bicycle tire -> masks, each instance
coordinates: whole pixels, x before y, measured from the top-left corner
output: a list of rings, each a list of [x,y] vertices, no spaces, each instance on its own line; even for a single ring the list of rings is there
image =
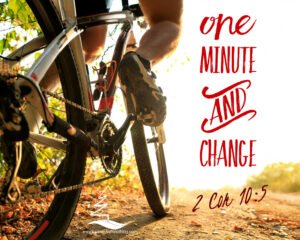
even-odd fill
[[[166,216],[169,210],[170,206],[169,184],[163,144],[158,141],[161,137],[159,132],[156,127],[152,127],[144,126],[141,121],[136,121],[131,128],[131,135],[135,157],[139,175],[147,201],[154,215],[159,218]],[[127,92],[126,95],[126,105],[128,113],[134,113],[134,106],[131,98],[131,94]],[[151,151],[151,145],[154,145],[154,155],[150,155]],[[144,134],[148,132],[151,131],[149,138]]]
[[[74,190],[68,192],[57,194],[54,198],[42,219],[30,233],[26,236],[23,237],[30,240],[39,239],[55,240],[61,239],[64,235],[71,221],[77,205],[81,190]],[[82,105],[83,104],[82,95],[82,91],[75,62],[70,48],[66,47],[59,55],[55,62],[59,73],[63,94],[65,98]],[[63,26],[51,0],[25,0],[31,9],[36,18],[48,43],[63,30]],[[82,183],[85,170],[85,164],[86,154],[76,145],[70,142],[67,147],[65,158],[63,164],[63,173],[60,177],[60,187],[64,187]],[[79,110],[66,105],[66,113],[68,122],[81,129],[84,129],[85,125],[84,116],[83,112]]]

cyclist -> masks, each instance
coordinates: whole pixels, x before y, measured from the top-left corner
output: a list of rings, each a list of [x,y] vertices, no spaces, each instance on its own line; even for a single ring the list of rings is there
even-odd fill
[[[165,98],[160,89],[155,83],[155,76],[151,69],[151,65],[157,63],[167,55],[173,52],[177,47],[181,29],[181,18],[183,6],[183,0],[139,0],[142,11],[150,27],[142,37],[139,46],[135,52],[130,52],[126,53],[121,62],[118,70],[120,78],[131,91],[133,94],[136,112],[145,125],[154,126],[160,125],[164,120],[166,116],[166,105]],[[86,63],[90,62],[100,55],[104,45],[106,36],[106,26],[97,26],[92,28],[87,29],[82,35],[83,48],[85,53]],[[78,17],[88,15],[109,11],[112,0],[75,0]],[[20,168],[27,178],[33,176],[37,169],[35,150],[27,141],[24,145],[23,159]],[[55,88],[58,78],[55,68],[52,67],[40,84],[47,89]],[[37,115],[28,113],[26,118],[34,118],[32,122],[36,122]]]
[[[166,107],[165,98],[162,93],[160,88],[155,85],[155,76],[151,69],[151,65],[157,63],[167,55],[173,52],[177,47],[180,34],[181,24],[181,18],[183,6],[183,0],[138,0],[146,20],[150,26],[149,30],[145,32],[140,41],[139,46],[135,52],[129,52],[124,56],[119,68],[119,77],[133,93],[133,98],[135,104],[136,112],[143,121],[145,125],[154,126],[160,125],[164,120],[166,116]],[[89,62],[99,56],[105,41],[106,27],[100,26],[88,29],[82,36],[83,46],[85,53],[86,61]],[[94,14],[101,12],[107,12],[111,6],[112,0],[76,0],[76,5],[78,16],[82,16]]]

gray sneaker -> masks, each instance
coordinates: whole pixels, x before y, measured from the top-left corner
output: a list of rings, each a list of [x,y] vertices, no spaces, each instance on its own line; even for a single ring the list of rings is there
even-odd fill
[[[126,53],[121,62],[118,70],[119,76],[122,82],[132,93],[133,100],[135,107],[136,112],[138,119],[142,120],[145,125],[152,126],[157,126],[163,123],[166,117],[166,99],[163,95],[162,91],[160,87],[156,86],[155,81],[155,74],[151,70],[151,66],[149,61],[141,57],[133,51]]]

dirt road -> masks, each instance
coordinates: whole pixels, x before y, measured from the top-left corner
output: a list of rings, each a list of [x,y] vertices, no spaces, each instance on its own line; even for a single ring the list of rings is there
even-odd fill
[[[119,223],[125,223],[129,224],[118,230],[110,230],[98,225],[88,224],[89,222],[105,218],[105,216],[99,217],[91,217],[91,213],[100,208],[94,206],[99,199],[93,199],[88,196],[83,196],[83,201],[79,206],[75,217],[64,239],[96,239],[115,240],[119,239],[130,240],[162,240],[171,239],[169,240],[187,239],[191,240],[198,239],[226,240],[255,239],[263,240],[276,239],[293,239],[300,240],[300,194],[276,194],[268,191],[263,199],[259,202],[263,195],[263,192],[253,190],[250,200],[239,191],[230,190],[214,194],[210,191],[195,191],[191,192],[184,190],[172,190],[172,208],[169,215],[162,219],[156,219],[152,216],[145,199],[142,194],[123,194],[120,192],[106,192],[107,199],[100,199],[103,207],[101,213],[110,219]],[[195,212],[191,210],[197,208]],[[200,199],[202,200],[196,205]],[[240,205],[241,199],[243,203]]]

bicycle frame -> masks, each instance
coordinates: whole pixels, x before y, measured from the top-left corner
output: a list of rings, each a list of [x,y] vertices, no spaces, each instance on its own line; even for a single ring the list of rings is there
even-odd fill
[[[169,209],[169,186],[163,145],[166,141],[163,128],[163,124],[157,127],[145,126],[136,114],[136,101],[133,90],[120,81],[123,96],[125,101],[127,116],[121,127],[117,129],[110,118],[117,82],[117,74],[103,79],[99,76],[95,87],[103,92],[100,98],[98,108],[94,107],[94,102],[99,99],[99,95],[92,95],[92,87],[88,75],[83,53],[80,35],[87,28],[103,24],[122,24],[121,31],[115,45],[112,60],[116,65],[111,67],[117,68],[126,49],[135,16],[140,16],[139,8],[133,9],[125,4],[127,10],[84,17],[76,18],[75,0],[26,0],[41,26],[45,34],[45,39],[40,37],[33,40],[9,56],[18,60],[40,49],[45,49],[25,75],[19,75],[19,79],[13,81],[12,89],[20,94],[17,103],[23,106],[21,101],[25,94],[26,99],[37,111],[30,122],[28,111],[18,112],[23,122],[25,117],[31,128],[37,121],[36,116],[42,118],[49,132],[54,132],[64,137],[64,141],[31,131],[29,137],[29,142],[66,151],[65,157],[56,162],[57,168],[46,183],[39,186],[37,194],[43,193],[55,195],[50,207],[31,234],[35,240],[40,236],[44,239],[59,239],[67,228],[77,203],[81,187],[101,182],[114,177],[119,173],[122,163],[122,145],[129,128],[131,133],[134,155],[142,184],[148,203],[156,217],[162,217],[166,215]],[[11,202],[16,202],[22,193],[18,186],[17,174],[22,160],[21,152],[27,148],[19,147],[20,157],[16,157],[16,165],[11,164],[9,170],[15,174],[3,183],[5,188],[0,200],[9,198]],[[43,86],[46,74],[54,63],[61,72],[63,93],[68,99],[61,98],[53,93],[55,89],[41,89],[39,84]],[[92,181],[83,181],[87,153],[100,158],[105,176]],[[67,105],[65,114],[70,123],[53,114],[48,106],[44,93],[64,101]],[[27,134],[23,139],[16,133],[15,141],[27,141]],[[56,8],[60,10],[62,22],[57,14]],[[28,125],[22,128],[28,135]],[[105,79],[108,79],[109,86],[105,87]],[[72,79],[76,79],[76,84],[72,84]],[[56,9],[52,7],[55,1]],[[19,196],[15,197],[16,190]],[[48,238],[48,235],[57,237]],[[91,127],[87,126],[92,121]],[[86,128],[88,133],[83,133]],[[13,149],[14,145],[8,145]],[[34,195],[28,193],[28,197]],[[104,72],[99,71],[99,75]],[[110,75],[107,70],[106,75]]]
[[[74,0],[70,1],[61,1],[55,2],[61,11],[61,15],[66,28],[49,43],[42,54],[25,75],[25,78],[21,78],[17,81],[17,85],[21,86],[25,85],[31,88],[31,93],[27,98],[36,109],[39,114],[46,124],[50,126],[53,124],[54,116],[49,108],[40,88],[38,84],[43,78],[61,51],[70,43],[75,58],[76,65],[80,66],[79,71],[82,87],[86,94],[84,94],[84,106],[94,112],[93,102],[91,98],[91,91],[90,84],[86,70],[83,54],[81,40],[78,36],[86,29],[97,25],[123,23],[121,32],[116,43],[112,59],[118,65],[125,51],[130,32],[132,31],[132,25],[134,18],[131,11],[121,11],[101,14],[79,18],[75,18],[75,7]],[[113,100],[116,88],[117,74],[115,74],[110,84],[111,86],[100,100],[98,109],[109,114],[113,104]],[[11,54],[9,58],[23,57],[37,50],[42,49],[45,45],[45,40],[39,37],[26,44],[22,49]],[[31,132],[30,135],[30,141],[60,149],[65,149],[65,145],[62,141]],[[60,134],[64,136],[66,133]]]

